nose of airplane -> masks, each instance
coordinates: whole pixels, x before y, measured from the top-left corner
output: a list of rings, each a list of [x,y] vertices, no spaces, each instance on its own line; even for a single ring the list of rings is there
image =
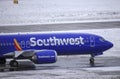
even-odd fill
[[[106,41],[105,48],[108,49],[109,49],[113,47],[113,43],[112,43],[108,41]]]

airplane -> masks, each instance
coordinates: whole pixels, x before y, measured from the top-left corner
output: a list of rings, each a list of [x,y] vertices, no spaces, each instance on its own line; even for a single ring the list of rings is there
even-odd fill
[[[91,66],[94,66],[94,57],[100,55],[102,55],[104,51],[105,51],[113,47],[113,44],[107,40],[106,40],[102,37],[98,35],[86,33],[75,32],[69,31],[70,32],[62,31],[58,31],[54,32],[36,32],[12,33],[1,33],[0,36],[0,64],[6,64],[6,59],[11,58],[13,59],[9,62],[10,67],[18,67],[19,65],[17,60],[20,59],[28,59],[35,63],[36,64],[42,64],[55,63],[57,60],[57,56],[66,55],[91,55],[89,62]]]

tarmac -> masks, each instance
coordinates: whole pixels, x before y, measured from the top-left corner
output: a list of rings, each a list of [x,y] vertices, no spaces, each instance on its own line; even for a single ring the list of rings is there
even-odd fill
[[[34,32],[49,31],[62,31],[66,30],[64,31],[71,30],[76,30],[91,29],[103,29],[116,28],[120,28],[120,21],[113,21],[115,22],[109,21],[111,22],[95,22],[81,23],[68,23],[54,24],[46,24],[32,25],[14,25],[4,26],[0,26],[0,33],[5,33],[20,32]]]
[[[90,56],[88,55],[76,55],[74,56],[62,56],[58,57],[58,61],[56,63],[52,64],[35,64],[35,65],[31,62],[27,60],[24,61],[26,62],[20,61],[19,62],[19,63],[22,69],[21,69],[17,71],[10,71],[6,69],[4,72],[0,72],[0,79],[22,79],[20,78],[29,79],[120,79],[120,57],[108,56],[101,56],[95,57],[95,67],[91,67],[89,64],[89,60]],[[38,25],[34,25],[10,26],[0,26],[0,32],[3,33],[20,32],[27,32],[44,31],[56,31],[71,30],[75,30],[92,29],[97,29],[120,28],[120,22],[118,21],[119,22],[115,21],[117,22],[105,22],[87,23],[75,23],[57,24],[50,24]],[[9,64],[9,61],[8,62]]]
[[[113,69],[106,70],[109,68],[114,68],[120,66],[120,61],[119,63],[120,58],[118,57],[102,57],[100,56],[95,58],[95,66],[93,67],[92,68],[89,64],[89,60],[90,56],[89,55],[85,56],[81,55],[77,56],[76,55],[74,56],[66,56],[58,57],[58,61],[56,63],[52,64],[39,64],[34,65],[31,61],[26,60],[22,61],[19,61],[19,65],[22,67],[16,71],[10,71],[6,69],[4,72],[0,72],[0,79],[22,79],[20,78],[29,79],[47,79],[120,79],[120,69],[115,70]],[[105,68],[104,69],[104,70],[101,69]],[[100,69],[95,69],[98,68]]]

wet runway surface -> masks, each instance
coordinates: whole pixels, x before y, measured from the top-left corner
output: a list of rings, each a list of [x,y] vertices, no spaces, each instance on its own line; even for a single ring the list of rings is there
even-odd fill
[[[7,70],[3,72],[0,72],[0,79],[11,79],[15,78],[19,79],[23,78],[26,79],[30,78],[31,79],[35,78],[38,79],[42,78],[47,79],[55,78],[56,79],[120,79],[120,70],[119,72],[120,68],[118,71],[114,70],[109,70],[111,71],[103,70],[105,71],[98,69],[100,70],[90,70],[96,68],[102,68],[100,69],[105,68],[116,67],[120,66],[120,61],[119,63],[120,58],[118,57],[108,57],[100,56],[95,58],[95,67],[91,67],[89,64],[89,60],[90,56],[84,56],[78,55],[80,56],[66,56],[58,57],[58,61],[56,63],[52,64],[44,64],[34,65],[32,62],[28,61],[19,61],[19,63],[21,67],[22,68],[17,71],[9,71]]]
[[[22,62],[24,61],[19,61],[19,63],[21,68],[17,71],[9,71],[8,69],[3,72],[0,72],[0,79],[22,79],[20,78],[29,79],[120,79],[120,57],[106,56],[102,56],[95,57],[95,67],[91,67],[89,64],[89,60],[90,56],[83,56],[79,55],[81,56],[66,56],[58,57],[58,61],[56,63],[52,64],[44,64],[34,65],[32,62],[28,61]],[[88,23],[78,23],[60,24],[54,24],[36,25],[18,26],[0,26],[0,32],[6,32],[10,33],[13,32],[28,32],[45,31],[52,31],[69,30],[74,30],[91,29],[101,29],[116,28],[120,28],[120,23],[119,21],[117,22],[106,22]],[[110,53],[114,53],[116,52],[112,52]],[[120,52],[120,51],[116,51],[119,52]]]
[[[109,67],[120,66],[120,62],[118,62],[120,59],[120,57],[114,57],[110,56],[112,57],[107,56],[109,57],[103,56],[102,55],[100,56],[95,57],[95,66],[93,67],[90,66],[89,61],[90,56],[88,55],[77,55],[79,56],[75,55],[76,56],[72,55],[74,56],[69,55],[71,56],[62,56],[58,57],[58,61],[57,62],[53,64],[49,64],[49,66],[57,66],[53,68],[56,69],[64,69],[68,68],[69,70],[69,68],[73,69],[86,68],[102,67]],[[43,65],[35,65],[38,66],[43,66],[44,68],[45,64],[41,64]]]
[[[91,29],[101,29],[116,28],[120,28],[120,21],[116,21],[114,22],[98,22],[84,23],[67,23],[63,24],[65,23],[61,24],[48,24],[34,25],[25,25],[11,26],[0,26],[0,32],[6,33],[7,31],[8,33],[11,32],[9,33],[14,32],[29,32],[44,31],[54,31],[69,30],[76,30]]]

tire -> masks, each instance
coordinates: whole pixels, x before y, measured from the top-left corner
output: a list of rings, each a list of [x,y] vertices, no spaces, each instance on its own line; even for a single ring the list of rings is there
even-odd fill
[[[13,67],[18,67],[18,62],[16,60],[12,60],[11,62],[10,60],[10,66]]]
[[[92,58],[94,57],[90,58],[90,64],[93,68],[95,66],[94,62],[94,58]]]

